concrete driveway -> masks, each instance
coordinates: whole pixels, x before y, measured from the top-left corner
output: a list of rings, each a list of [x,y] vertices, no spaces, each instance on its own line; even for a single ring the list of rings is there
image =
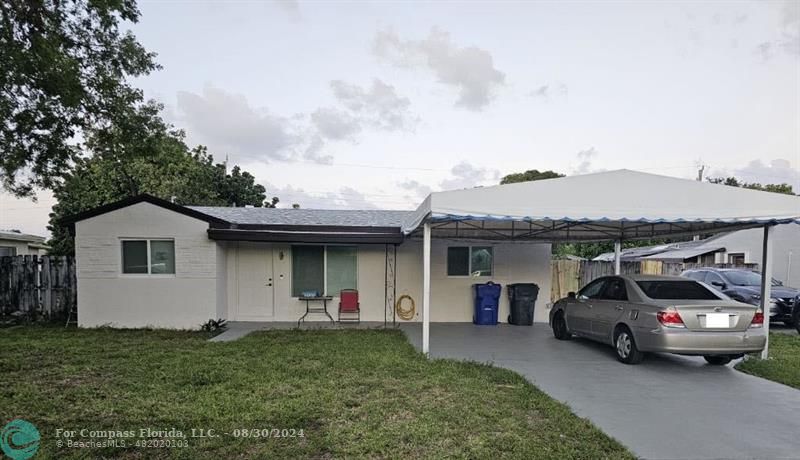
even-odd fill
[[[563,342],[554,339],[548,326],[539,324],[532,327],[501,325],[495,327],[466,324],[431,324],[431,356],[488,362],[520,373],[552,397],[569,405],[576,414],[589,419],[601,429],[627,446],[638,456],[650,459],[800,459],[800,390],[741,373],[728,366],[710,366],[703,359],[665,355],[649,355],[641,365],[629,366],[617,362],[612,348],[581,339]],[[421,325],[405,323],[402,327],[411,342],[419,349],[421,341]]]

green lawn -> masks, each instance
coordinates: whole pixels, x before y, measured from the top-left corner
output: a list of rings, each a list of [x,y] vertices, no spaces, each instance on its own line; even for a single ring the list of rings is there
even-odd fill
[[[232,343],[208,343],[208,334],[188,332],[85,330],[34,327],[0,331],[0,424],[18,417],[34,423],[41,433],[40,458],[105,456],[132,458],[170,457],[187,458],[331,458],[354,457],[427,458],[447,456],[466,458],[632,458],[625,448],[512,372],[490,366],[446,360],[425,360],[398,331],[284,331],[256,333]],[[219,437],[189,438],[187,448],[104,447],[91,450],[57,448],[57,430],[128,430],[177,428],[188,435],[193,430],[214,430]],[[236,429],[295,429],[295,437],[273,438],[232,437]]]
[[[771,333],[769,340],[769,360],[763,360],[750,358],[735,366],[741,371],[800,389],[800,335],[792,333],[788,334],[781,334]]]

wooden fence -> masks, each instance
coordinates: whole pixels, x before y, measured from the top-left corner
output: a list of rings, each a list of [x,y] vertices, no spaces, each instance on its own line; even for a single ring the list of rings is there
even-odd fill
[[[551,265],[551,298],[552,302],[567,296],[568,292],[576,292],[591,281],[601,276],[614,275],[614,262],[583,260],[552,260]],[[650,274],[679,275],[683,270],[707,265],[684,263],[670,263],[655,260],[651,261],[622,261],[620,268],[622,274]],[[758,264],[744,264],[735,267],[753,270],[758,270]],[[721,268],[734,267],[729,264],[715,264],[714,267]]]
[[[0,257],[0,316],[15,315],[23,315],[32,318],[52,319],[65,317],[71,309],[75,307],[77,298],[77,288],[74,258],[49,256],[23,255],[25,256]]]

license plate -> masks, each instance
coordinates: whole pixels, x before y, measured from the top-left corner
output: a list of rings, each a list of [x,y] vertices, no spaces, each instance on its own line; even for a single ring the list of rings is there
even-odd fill
[[[706,315],[706,328],[729,328],[729,314],[721,313],[710,313]]]

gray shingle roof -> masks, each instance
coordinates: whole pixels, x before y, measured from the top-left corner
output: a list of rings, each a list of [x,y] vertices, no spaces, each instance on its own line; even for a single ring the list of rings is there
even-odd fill
[[[386,227],[401,227],[404,221],[412,215],[414,211],[380,210],[327,210],[305,209],[267,208],[231,207],[186,206],[189,208],[214,217],[238,224],[285,225],[320,225],[343,226]]]

